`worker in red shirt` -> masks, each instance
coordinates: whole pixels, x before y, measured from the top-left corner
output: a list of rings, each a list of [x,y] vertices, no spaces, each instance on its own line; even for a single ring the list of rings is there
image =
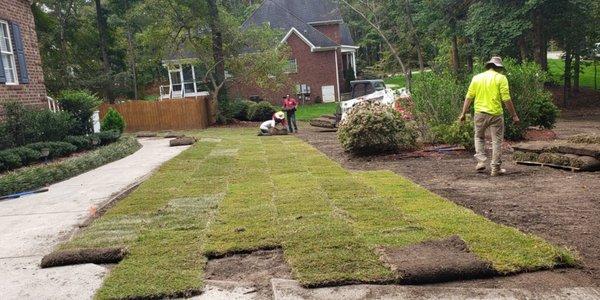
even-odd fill
[[[286,95],[283,99],[283,109],[287,114],[288,131],[291,133],[298,132],[298,128],[295,114],[297,110],[298,105],[298,101],[290,96],[291,95]]]

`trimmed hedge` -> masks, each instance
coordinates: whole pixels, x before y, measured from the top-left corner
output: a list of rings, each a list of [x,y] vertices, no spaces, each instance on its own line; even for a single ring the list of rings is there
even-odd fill
[[[63,157],[71,154],[77,151],[78,149],[76,146],[67,142],[40,142],[26,145],[25,147],[32,149],[39,152],[42,152],[42,149],[49,149],[49,154],[48,159],[53,159]]]
[[[121,133],[117,130],[107,130],[109,131],[105,131],[98,133],[93,134],[93,136],[97,137],[100,141],[100,145],[107,145],[115,142],[121,137]]]
[[[141,148],[141,144],[135,138],[127,137],[121,139],[117,142],[90,152],[83,155],[47,165],[39,165],[28,168],[21,169],[14,172],[10,172],[0,177],[0,195],[7,195],[24,191],[40,188],[53,183],[59,182],[78,175],[106,164],[123,158],[132,154]]]
[[[94,147],[93,140],[91,136],[67,136],[64,141],[73,145],[76,146],[78,151],[86,150],[90,150]],[[98,145],[100,140],[96,138],[97,142],[96,145]]]

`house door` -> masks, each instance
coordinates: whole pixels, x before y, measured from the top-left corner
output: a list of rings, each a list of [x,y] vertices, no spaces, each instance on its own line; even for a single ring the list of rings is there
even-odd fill
[[[331,85],[332,86],[322,86],[322,92],[323,102],[326,103],[335,102],[336,98],[335,91],[335,86]]]

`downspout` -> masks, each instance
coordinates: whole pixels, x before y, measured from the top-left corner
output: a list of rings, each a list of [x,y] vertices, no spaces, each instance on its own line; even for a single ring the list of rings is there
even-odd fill
[[[337,97],[336,102],[341,102],[341,95],[340,84],[339,71],[338,58],[337,53],[338,55],[338,49],[336,49],[334,53],[335,55],[336,76]]]

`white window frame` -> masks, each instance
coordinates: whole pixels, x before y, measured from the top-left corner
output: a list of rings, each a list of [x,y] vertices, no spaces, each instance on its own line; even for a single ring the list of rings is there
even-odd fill
[[[8,85],[17,85],[19,84],[19,80],[17,72],[17,65],[16,67],[14,48],[12,42],[12,36],[10,30],[10,26],[8,22],[3,20],[0,20],[0,26],[6,26],[6,33],[8,36],[8,41],[7,45],[8,45],[10,51],[4,51],[0,50],[0,54],[1,54],[8,55],[12,63],[12,70],[14,81],[15,82],[6,82],[3,84]],[[6,66],[4,66],[5,69],[1,71],[6,73]],[[3,35],[2,39],[6,38]],[[1,59],[1,55],[0,55],[0,59]],[[8,80],[8,78],[5,79]]]
[[[289,59],[288,62],[288,66],[286,66],[285,74],[297,74],[298,72],[298,62],[296,58],[292,59]],[[295,66],[295,68],[292,68],[292,66]]]

